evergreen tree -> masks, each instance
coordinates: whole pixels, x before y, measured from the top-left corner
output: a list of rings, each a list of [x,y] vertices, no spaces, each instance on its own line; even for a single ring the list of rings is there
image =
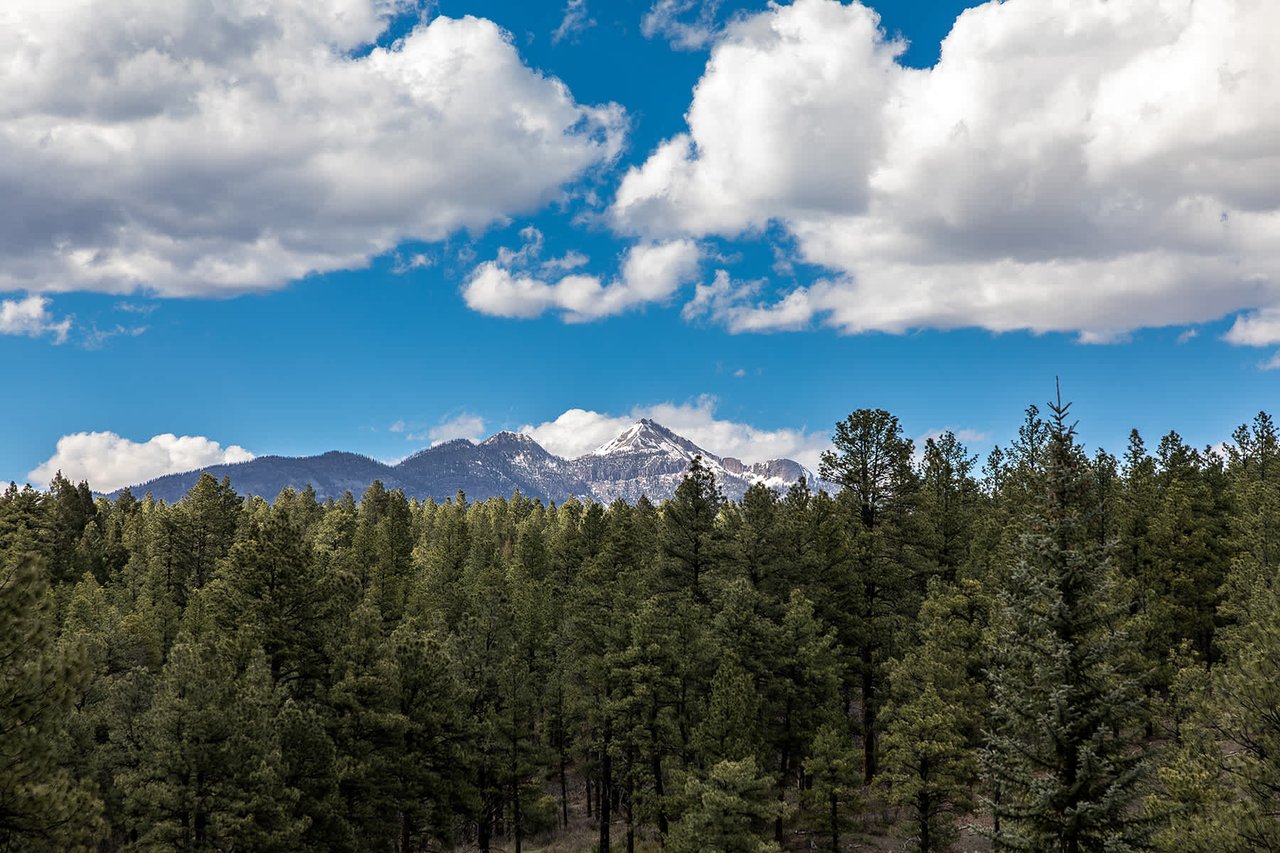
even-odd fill
[[[1142,793],[1148,765],[1136,747],[1137,727],[1144,723],[1140,682],[1121,668],[1132,653],[1119,608],[1111,598],[1112,578],[1104,549],[1088,535],[1089,481],[1073,426],[1067,423],[1068,405],[1052,404],[1040,495],[1021,541],[1017,562],[1010,570],[996,616],[992,669],[993,719],[983,755],[996,823],[992,835],[998,849],[1059,850],[1068,853],[1094,849],[1125,850],[1139,846],[1146,825],[1135,815],[1135,804]]]
[[[832,720],[819,730],[805,760],[805,769],[810,783],[804,794],[816,833],[829,841],[831,852],[838,853],[841,849],[841,839],[850,822],[850,815],[860,803],[861,778],[860,757],[855,750],[843,720]]]
[[[885,775],[890,801],[904,808],[910,817],[903,829],[914,847],[922,851],[949,850],[957,834],[956,817],[972,808],[971,787],[978,777],[977,746],[978,731],[987,712],[983,673],[986,664],[982,639],[987,626],[985,599],[976,581],[957,586],[934,579],[920,615],[920,643],[890,667],[890,699],[886,709]]]
[[[671,592],[689,591],[696,601],[705,603],[707,578],[723,557],[723,539],[715,524],[724,502],[712,472],[699,457],[694,457],[672,500],[664,504],[662,510],[661,544],[664,561],[664,590]]]
[[[44,570],[37,559],[25,555],[12,538],[0,550],[0,850],[60,850],[91,847],[101,835],[101,805],[90,781],[77,781],[57,760],[73,698],[91,676],[91,661],[83,645],[57,648]]]
[[[908,588],[912,570],[907,558],[908,527],[916,486],[912,465],[913,442],[903,436],[899,420],[885,410],[861,409],[836,425],[832,450],[824,452],[819,475],[841,486],[840,497],[852,521],[850,578],[839,581],[846,592],[843,619],[836,623],[843,644],[855,651],[857,686],[860,698],[865,779],[868,783],[876,776],[880,727],[879,713],[884,700],[885,664],[893,655],[895,639],[914,612]]]
[[[672,826],[666,847],[674,853],[701,853],[706,850],[721,853],[769,853],[780,849],[774,842],[763,840],[760,836],[766,826],[775,817],[779,807],[770,797],[772,782],[761,775],[754,758],[739,760],[724,760],[716,763],[704,773],[690,773],[682,793],[684,807],[681,819]]]
[[[1199,669],[1191,691],[1196,711],[1180,732],[1181,742],[1160,774],[1165,789],[1157,812],[1166,811],[1174,816],[1170,826],[1158,839],[1162,847],[1196,853],[1280,850],[1280,715],[1280,597],[1275,590],[1264,590],[1249,606],[1257,620],[1227,638],[1226,659],[1209,674]]]
[[[137,767],[121,779],[137,839],[135,847],[144,850],[184,849],[197,851],[234,849],[287,850],[295,848],[307,822],[292,816],[298,793],[284,785],[284,769],[275,721],[276,709],[268,664],[249,630],[229,638],[218,635],[199,595],[189,605],[182,630],[161,675],[154,700],[140,724],[140,751]]]

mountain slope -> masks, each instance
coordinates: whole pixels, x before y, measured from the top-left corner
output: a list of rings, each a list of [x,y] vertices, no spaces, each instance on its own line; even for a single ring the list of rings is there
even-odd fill
[[[166,475],[131,488],[137,497],[150,492],[155,498],[171,502],[178,501],[197,481],[201,473],[206,471],[219,480],[227,476],[240,494],[256,495],[273,500],[284,487],[300,490],[310,484],[320,498],[339,497],[348,490],[358,497],[374,480],[381,480],[388,489],[404,488],[408,494],[407,485],[397,476],[394,468],[371,458],[352,453],[331,451],[321,455],[308,457],[262,456],[247,462],[217,465],[182,473]]]
[[[672,496],[694,456],[702,456],[727,496],[736,500],[757,481],[781,491],[803,476],[814,484],[813,474],[797,462],[785,459],[747,464],[735,458],[718,457],[652,420],[643,419],[591,453],[571,460],[551,454],[529,436],[503,431],[478,444],[464,438],[427,448],[392,466],[353,453],[331,452],[318,456],[297,458],[268,456],[244,462],[164,476],[131,488],[137,496],[149,492],[156,498],[172,502],[181,498],[205,470],[219,479],[226,475],[238,492],[273,499],[284,487],[302,488],[311,484],[320,498],[337,497],[350,490],[357,498],[377,478],[389,489],[402,489],[409,497],[442,501],[462,491],[473,500],[519,493],[559,503],[573,496],[607,503],[620,498],[632,503],[643,495],[657,502]]]

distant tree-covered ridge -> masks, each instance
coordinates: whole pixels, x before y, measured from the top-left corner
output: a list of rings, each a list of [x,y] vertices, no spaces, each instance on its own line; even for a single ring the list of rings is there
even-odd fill
[[[890,412],[859,409],[838,424],[818,475],[833,488],[818,491],[804,478],[780,492],[764,481],[726,499],[712,465],[695,454],[668,500],[546,502],[524,496],[416,500],[376,479],[358,498],[284,489],[269,502],[204,474],[174,503],[123,491],[109,500],[58,475],[44,493],[11,485],[0,497],[0,850],[385,851],[471,850],[726,851],[832,850],[1241,851],[1280,850],[1280,440],[1264,413],[1217,450],[1196,450],[1172,432],[1149,447],[1135,431],[1121,457],[1082,449],[1067,403],[1028,408],[1016,440],[979,460],[950,432],[914,447]]]

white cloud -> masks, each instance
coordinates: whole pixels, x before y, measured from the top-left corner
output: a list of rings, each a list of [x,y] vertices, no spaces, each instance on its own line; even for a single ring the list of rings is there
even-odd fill
[[[656,0],[642,19],[641,30],[645,38],[664,37],[672,47],[681,50],[695,50],[703,48],[713,40],[717,31],[716,14],[720,5],[719,0]],[[691,21],[688,14],[696,9],[696,14]]]
[[[809,325],[813,316],[807,301],[809,289],[800,288],[774,303],[760,303],[759,298],[762,282],[734,282],[727,270],[717,270],[710,284],[696,286],[694,298],[683,307],[682,314],[687,321],[705,317],[722,324],[732,333],[795,330]]]
[[[915,439],[915,444],[922,448],[928,440],[939,440],[946,432],[951,432],[957,440],[967,445],[987,442],[990,438],[989,433],[966,428],[958,429],[936,429],[930,430]]]
[[[0,334],[36,337],[51,336],[56,344],[64,343],[72,325],[71,318],[54,319],[49,310],[50,299],[36,295],[31,295],[17,300],[0,300]]]
[[[7,63],[0,77],[0,225],[0,289],[130,291],[141,289],[168,296],[226,294],[277,287],[311,273],[358,268],[405,241],[432,241],[539,208],[585,171],[615,158],[625,132],[621,108],[579,106],[562,83],[526,67],[509,37],[493,22],[472,17],[422,19],[395,45],[369,48],[395,16],[415,13],[411,0],[228,0],[214,4],[200,0],[11,0],[0,9],[0,53]]]
[[[704,396],[687,403],[661,403],[633,408],[628,414],[614,415],[581,409],[570,409],[553,420],[537,425],[524,425],[520,431],[531,436],[550,452],[568,458],[584,455],[613,439],[641,418],[650,418],[715,455],[736,457],[747,463],[779,458],[790,458],[816,471],[821,452],[830,446],[829,435],[798,429],[761,429],[745,423],[718,418],[716,414],[716,399]]]
[[[1233,344],[1262,347],[1280,343],[1280,306],[1278,306],[1238,316],[1231,327],[1224,336],[1225,340]]]
[[[687,113],[688,131],[666,141],[623,179],[609,214],[618,230],[652,239],[755,233],[776,221],[796,239],[799,259],[834,270],[831,277],[771,298],[754,286],[716,280],[690,308],[740,331],[802,328],[817,319],[849,333],[977,326],[994,330],[1077,331],[1085,341],[1115,340],[1136,327],[1199,323],[1240,310],[1280,304],[1280,60],[1269,35],[1280,28],[1280,5],[1261,0],[1130,0],[1005,0],[970,9],[958,18],[933,69],[908,69],[897,61],[903,45],[887,40],[875,12],[854,1],[800,0],[731,22],[716,43]]]
[[[426,430],[408,434],[407,439],[415,441],[429,440],[433,446],[462,437],[476,442],[485,436],[485,421],[482,417],[467,412],[463,412],[443,420]]]
[[[415,271],[429,268],[435,265],[436,261],[434,257],[426,253],[413,253],[407,256],[397,255],[391,270],[394,275],[403,275]]]
[[[537,425],[525,424],[518,431],[530,436],[551,453],[567,458],[575,458],[590,452],[620,434],[639,418],[626,415],[612,416],[594,411],[575,408],[566,411],[553,420]]]
[[[58,440],[54,455],[29,473],[28,477],[33,484],[44,488],[59,469],[72,482],[87,480],[94,491],[107,492],[126,486],[135,485],[165,474],[182,472],[217,464],[244,462],[254,458],[254,454],[237,445],[223,446],[209,438],[194,436],[157,435],[144,442],[135,442],[111,432],[83,432],[65,436]]]
[[[463,295],[469,307],[482,313],[509,318],[533,318],[549,311],[559,311],[566,322],[585,322],[620,313],[654,302],[663,302],[697,275],[701,253],[698,244],[691,240],[673,240],[664,242],[638,244],[629,248],[623,258],[618,276],[607,284],[595,275],[570,274],[553,281],[522,271],[536,255],[527,251],[535,243],[528,243],[520,251],[500,250],[498,260],[481,264],[473,272],[463,287]],[[576,257],[568,256],[543,267],[542,273],[555,272],[571,259],[578,266]],[[542,236],[538,233],[536,247],[540,249]]]
[[[1258,365],[1260,370],[1267,371],[1280,370],[1280,352],[1276,352],[1268,359]]]
[[[561,22],[557,28],[552,34],[552,42],[557,43],[574,36],[595,25],[594,19],[590,18],[586,0],[567,0]]]

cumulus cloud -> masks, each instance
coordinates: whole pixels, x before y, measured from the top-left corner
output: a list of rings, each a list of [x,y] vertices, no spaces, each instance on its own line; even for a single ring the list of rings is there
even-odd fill
[[[672,47],[679,50],[695,50],[703,48],[713,40],[717,31],[716,15],[720,4],[718,0],[656,0],[641,20],[641,31],[646,38],[664,37]]]
[[[524,425],[520,431],[531,436],[550,452],[570,459],[589,453],[617,436],[641,418],[649,418],[683,436],[702,448],[719,456],[736,457],[748,463],[778,458],[790,458],[816,471],[821,452],[830,446],[829,436],[824,433],[788,428],[771,430],[717,417],[715,397],[705,396],[683,404],[667,402],[635,407],[628,414],[616,415],[581,409],[569,409],[553,420],[536,425]]]
[[[72,324],[70,317],[55,319],[49,310],[50,300],[39,295],[31,295],[24,298],[15,300],[0,300],[0,334],[36,337],[50,336],[57,344],[65,343]]]
[[[433,446],[452,440],[462,438],[477,441],[484,437],[486,423],[483,417],[467,412],[463,412],[443,420],[426,430],[408,434],[408,439],[416,441],[429,440]]]
[[[44,488],[59,470],[72,482],[87,481],[95,491],[108,492],[126,486],[135,485],[165,474],[183,472],[218,464],[244,462],[255,458],[254,454],[237,445],[223,446],[216,441],[200,436],[157,435],[144,442],[136,442],[111,432],[83,432],[65,436],[58,440],[54,455],[28,474],[29,481]]]
[[[1223,338],[1231,343],[1250,346],[1268,346],[1280,343],[1280,305],[1238,316]]]
[[[377,47],[392,19],[418,8],[407,0],[290,0],[267,4],[252,0],[123,0],[107,4],[81,0],[13,0],[0,11],[0,53],[7,63],[0,79],[0,233],[0,290],[91,290],[124,293],[140,289],[171,296],[223,294],[272,288],[312,273],[358,268],[405,241],[435,241],[461,229],[475,229],[542,206],[585,171],[615,158],[624,135],[624,115],[618,106],[580,106],[562,83],[526,67],[506,32],[490,21],[472,17],[421,19],[401,40]]]
[[[976,326],[995,330],[1076,331],[1089,341],[1116,339],[1132,328],[1205,322],[1240,310],[1280,304],[1280,60],[1268,35],[1280,27],[1280,6],[1263,0],[1131,0],[1007,0],[969,9],[956,20],[933,69],[909,69],[899,63],[903,45],[886,37],[875,12],[857,2],[800,0],[730,22],[716,42],[687,114],[688,131],[667,140],[624,176],[609,213],[616,228],[651,240],[755,233],[777,222],[795,239],[800,260],[832,270],[832,275],[786,293],[764,294],[759,285],[718,279],[697,295],[690,310],[741,331],[799,328],[822,321],[847,332]]]
[[[809,324],[812,316],[807,300],[808,288],[797,289],[782,299],[772,302],[761,302],[760,297],[763,281],[734,282],[726,270],[717,270],[712,281],[696,287],[694,297],[682,308],[682,315],[687,321],[706,317],[725,326],[733,333],[782,331],[800,329]]]
[[[543,265],[539,272],[524,272],[541,247],[541,235],[535,232],[537,242],[527,242],[520,251],[500,250],[498,259],[481,264],[472,273],[463,287],[463,296],[469,307],[482,313],[509,318],[533,318],[550,311],[558,311],[566,322],[585,322],[621,313],[650,303],[666,301],[682,286],[696,277],[702,252],[695,241],[686,239],[641,243],[629,248],[622,259],[619,274],[607,283],[596,275],[570,274],[551,280],[544,274],[580,265],[581,257],[572,255]]]

